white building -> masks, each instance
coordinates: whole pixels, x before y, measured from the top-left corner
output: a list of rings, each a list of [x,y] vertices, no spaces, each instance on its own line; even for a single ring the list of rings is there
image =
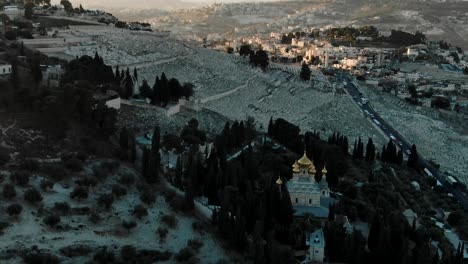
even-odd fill
[[[303,156],[293,164],[293,175],[292,179],[288,181],[287,186],[295,213],[295,214],[300,216],[306,213],[309,213],[317,217],[322,218],[328,217],[328,207],[333,200],[330,196],[330,192],[326,178],[327,171],[325,167],[321,170],[322,178],[319,183],[315,179],[315,175],[317,172],[315,166],[311,160],[307,156],[305,151]]]
[[[10,74],[11,74],[12,70],[12,68],[11,64],[3,63],[0,62],[0,75],[1,77],[6,76]]]
[[[22,17],[24,14],[24,10],[18,8],[18,6],[4,6],[3,11],[9,18],[9,19],[14,20],[17,18]]]
[[[306,245],[309,246],[309,249],[307,257],[307,261],[312,262],[317,262],[321,263],[324,262],[325,254],[325,241],[323,231],[322,229],[319,229],[311,233],[306,234]]]

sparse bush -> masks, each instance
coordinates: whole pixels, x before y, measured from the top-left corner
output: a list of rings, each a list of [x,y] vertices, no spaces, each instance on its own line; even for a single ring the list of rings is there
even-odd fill
[[[44,191],[46,191],[53,188],[54,184],[52,181],[45,179],[43,179],[40,184],[40,188]]]
[[[49,215],[45,217],[43,221],[45,224],[51,227],[53,227],[57,225],[60,221],[60,216],[56,215]]]
[[[64,162],[65,167],[70,170],[74,172],[78,172],[83,170],[83,165],[81,161],[79,159],[75,158],[72,158],[65,161]]]
[[[88,197],[88,190],[84,187],[80,186],[76,186],[72,192],[71,191],[70,196],[72,199],[76,199],[75,198],[79,200],[83,199],[87,199]]]
[[[150,190],[148,189],[144,189],[140,196],[140,200],[149,205],[150,205],[154,203],[156,199],[156,195]]]
[[[105,161],[100,164],[101,167],[105,169],[110,173],[115,173],[116,171],[120,166],[120,162],[116,161],[112,160],[114,161]]]
[[[164,215],[163,217],[162,215],[161,221],[165,224],[170,228],[175,228],[177,226],[178,222],[177,218],[173,215]]]
[[[201,241],[197,239],[190,239],[189,241],[188,239],[187,246],[191,248],[196,252],[198,252],[201,247],[203,247],[204,243]]]
[[[115,263],[116,261],[114,253],[112,251],[108,251],[107,248],[108,247],[104,247],[97,251],[93,257],[94,263],[106,264],[107,263]]]
[[[49,253],[30,253],[23,257],[23,262],[26,264],[36,264],[40,263],[55,264],[59,264],[60,262],[59,258],[56,256]]]
[[[88,216],[88,220],[91,222],[95,224],[100,222],[101,221],[101,217],[99,213],[93,210],[93,212],[92,210]]]
[[[26,190],[26,192],[24,194],[24,199],[30,203],[34,204],[38,202],[42,201],[43,198],[39,191],[35,188],[33,187]]]
[[[126,188],[119,184],[114,184],[112,187],[112,193],[117,197],[119,197],[127,194],[127,190]]]
[[[38,170],[40,166],[39,167],[39,162],[35,160],[31,159],[26,159],[21,162],[20,167],[21,169],[32,172],[32,171],[36,171]]]
[[[91,177],[87,176],[85,176],[80,179],[76,180],[75,183],[80,186],[89,187],[93,187],[97,185],[97,180]]]
[[[3,186],[3,197],[7,199],[11,199],[15,197],[16,197],[16,191],[14,185],[8,183]]]
[[[131,229],[132,229],[136,227],[137,225],[138,224],[134,221],[123,221],[122,223],[122,227],[124,227],[127,231],[129,234],[130,230]]]
[[[105,180],[108,176],[108,172],[105,168],[99,167],[93,167],[93,175],[95,178],[96,179],[101,181]]]
[[[113,196],[112,194],[101,194],[97,199],[97,203],[102,206],[103,206],[107,209],[109,209],[113,202],[114,201]]]
[[[43,169],[46,174],[50,176],[53,180],[58,181],[62,180],[67,174],[67,172],[64,166],[60,164],[52,164],[45,166],[44,169]]]
[[[196,221],[192,223],[192,229],[197,232],[200,233],[204,233],[205,231],[205,227],[203,223],[199,221]]]
[[[68,215],[70,213],[71,209],[70,205],[66,202],[56,202],[54,205],[53,210],[61,214],[62,215]]]
[[[22,186],[24,186],[28,184],[31,176],[31,173],[28,171],[21,170],[23,171],[18,171],[13,173],[11,176],[11,181],[12,181],[16,184]]]
[[[10,154],[8,150],[2,147],[0,147],[0,166],[4,165],[10,161]]]
[[[196,263],[197,261],[196,262],[195,252],[190,248],[188,247],[184,247],[186,248],[181,249],[174,257],[177,262],[190,263]]]
[[[82,162],[85,162],[87,160],[88,156],[85,152],[81,151],[80,151],[76,154],[76,158]]]
[[[92,248],[90,246],[84,245],[70,245],[72,246],[67,246],[60,249],[59,251],[62,255],[67,257],[70,258],[81,256],[85,256],[92,252]]]
[[[130,185],[134,184],[135,180],[135,176],[129,173],[125,173],[121,175],[118,180],[119,183],[126,186],[130,186]]]
[[[121,258],[127,262],[127,263],[131,263],[135,258],[137,256],[137,252],[135,247],[130,245],[126,245],[122,247],[120,251]]]
[[[140,204],[141,205],[136,205],[133,210],[132,214],[138,218],[138,219],[142,219],[141,218],[148,215],[147,209],[142,205]]]
[[[156,232],[157,232],[157,233],[159,237],[161,242],[164,241],[167,236],[168,232],[169,231],[165,228],[159,227]]]
[[[9,205],[6,210],[9,216],[18,216],[22,211],[22,206],[19,204],[16,203]]]

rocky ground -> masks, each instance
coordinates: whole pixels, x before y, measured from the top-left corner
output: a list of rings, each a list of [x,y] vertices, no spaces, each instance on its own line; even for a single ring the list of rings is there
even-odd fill
[[[0,203],[1,212],[0,222],[12,225],[3,230],[0,243],[0,263],[21,263],[20,255],[30,252],[31,248],[36,247],[36,251],[49,252],[59,257],[63,263],[84,263],[91,258],[98,247],[105,246],[119,257],[120,248],[125,245],[132,245],[138,249],[155,250],[162,252],[168,251],[175,254],[186,247],[188,241],[192,239],[202,241],[203,246],[199,249],[197,256],[201,263],[218,263],[222,260],[227,261],[229,254],[224,250],[207,229],[193,227],[195,223],[199,221],[190,216],[175,212],[169,205],[169,200],[161,195],[161,191],[157,192],[155,203],[148,204],[141,201],[140,192],[139,174],[133,168],[122,163],[118,168],[107,172],[107,177],[98,182],[97,186],[89,188],[89,197],[79,200],[70,198],[70,194],[75,186],[74,179],[93,175],[93,169],[108,161],[92,161],[87,164],[82,172],[68,176],[56,183],[48,190],[41,190],[42,201],[34,205],[24,201],[23,197],[24,191],[31,187],[39,188],[40,181],[48,176],[38,172],[34,173],[28,184],[24,186],[16,186],[16,197],[11,199],[1,198]],[[113,204],[107,209],[97,205],[96,201],[101,194],[111,193],[112,187],[122,175],[129,175],[135,179],[135,183],[125,186],[128,193],[118,198],[114,198]],[[66,202],[71,208],[68,213],[62,213],[59,223],[53,227],[47,226],[43,221],[44,217],[57,211],[54,207],[55,203]],[[72,257],[63,252],[64,248],[80,245],[91,251],[78,256]],[[15,202],[23,205],[23,209],[20,215],[16,217],[7,216],[4,208]],[[132,214],[134,206],[142,203],[147,210],[148,214],[140,219]],[[91,221],[87,214],[77,213],[86,209],[97,211],[102,220],[95,223]],[[134,221],[137,225],[128,232],[121,226],[123,221]],[[2,186],[9,182],[10,171],[0,171]],[[168,231],[167,236],[162,240],[157,231],[158,227]],[[175,220],[174,227],[162,218],[172,216]],[[175,263],[172,255],[169,260],[157,263]]]
[[[361,87],[367,95],[372,105],[380,115],[411,142],[417,145],[418,151],[422,153],[426,158],[433,160],[441,165],[441,171],[453,174],[466,183],[468,183],[468,179],[466,172],[468,169],[468,136],[460,132],[460,129],[451,125],[443,119],[439,119],[432,115],[433,111],[427,111],[408,105],[400,99],[387,93],[379,92],[362,84]]]

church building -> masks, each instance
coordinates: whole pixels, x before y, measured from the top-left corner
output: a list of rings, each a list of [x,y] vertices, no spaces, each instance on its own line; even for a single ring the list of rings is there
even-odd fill
[[[287,187],[291,198],[291,202],[296,216],[301,216],[307,213],[323,219],[328,216],[328,207],[333,200],[330,196],[330,190],[326,179],[327,171],[325,167],[321,170],[322,178],[320,182],[315,181],[315,176],[317,172],[314,163],[307,156],[305,150],[303,156],[293,164],[293,178],[287,182]]]

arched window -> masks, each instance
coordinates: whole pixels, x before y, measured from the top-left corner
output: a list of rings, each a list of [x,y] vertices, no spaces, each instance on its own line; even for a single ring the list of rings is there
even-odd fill
[[[297,205],[298,202],[298,198],[295,198],[295,202]]]
[[[322,191],[322,195],[325,195],[325,191]]]
[[[313,203],[312,202],[312,199],[309,199],[309,204]]]

